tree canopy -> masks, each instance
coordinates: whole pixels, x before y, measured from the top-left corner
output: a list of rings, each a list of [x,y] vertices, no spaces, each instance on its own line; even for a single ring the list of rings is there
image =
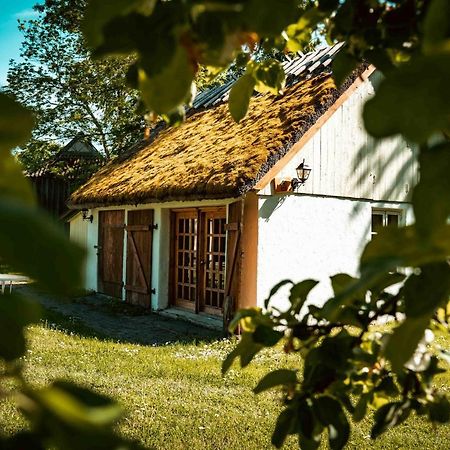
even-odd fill
[[[142,137],[145,124],[143,117],[137,111],[139,99],[136,91],[128,87],[125,80],[127,67],[133,60],[133,56],[112,58],[107,60],[93,60],[80,30],[80,24],[85,4],[85,0],[47,0],[44,4],[33,7],[40,14],[37,18],[19,22],[19,27],[23,34],[23,39],[20,59],[11,62],[7,77],[8,85],[6,90],[21,103],[35,112],[36,125],[33,131],[34,141],[45,142],[56,141],[62,143],[73,138],[77,133],[82,132],[94,141],[107,159],[117,154]],[[28,146],[24,151],[34,152],[37,148]],[[25,162],[32,159],[24,155],[21,159]]]

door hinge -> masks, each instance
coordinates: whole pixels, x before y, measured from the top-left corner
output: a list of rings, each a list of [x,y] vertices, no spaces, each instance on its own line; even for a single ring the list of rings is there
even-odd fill
[[[151,224],[151,229],[156,230],[158,230],[158,224],[153,224],[152,226]]]
[[[156,289],[154,288],[152,288],[150,292],[152,293],[150,294],[156,295]]]

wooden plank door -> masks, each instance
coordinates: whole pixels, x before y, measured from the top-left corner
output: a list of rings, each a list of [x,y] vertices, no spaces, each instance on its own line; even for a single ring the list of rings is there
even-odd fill
[[[200,267],[202,284],[199,297],[200,303],[199,309],[210,314],[221,314],[224,302],[225,292],[225,274],[226,252],[226,210],[221,208],[214,211],[207,211],[201,212],[202,231],[201,265]]]
[[[124,241],[124,210],[112,210],[110,211],[99,211],[99,218],[98,256],[98,292],[118,298],[122,298],[123,257]]]
[[[184,210],[180,211],[172,212],[172,260],[171,265],[172,275],[171,279],[172,305],[198,312],[197,289],[198,269],[197,265],[198,251],[198,212],[195,210]]]
[[[127,229],[127,251],[126,274],[126,301],[132,304],[139,305],[148,308],[151,306],[151,281],[152,259],[153,221],[154,215],[153,210],[128,211]]]

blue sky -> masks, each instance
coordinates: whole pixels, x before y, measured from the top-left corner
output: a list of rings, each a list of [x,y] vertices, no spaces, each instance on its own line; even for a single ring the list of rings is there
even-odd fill
[[[19,58],[22,36],[17,27],[17,19],[29,19],[37,14],[32,10],[32,6],[37,3],[42,3],[38,0],[0,0],[0,86],[6,84],[6,76],[9,60]]]

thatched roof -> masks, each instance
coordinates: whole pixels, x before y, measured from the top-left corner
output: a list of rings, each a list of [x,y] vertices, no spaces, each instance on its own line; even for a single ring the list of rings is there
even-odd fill
[[[192,199],[210,199],[238,197],[251,189],[258,181],[300,138],[335,101],[352,80],[337,91],[330,74],[321,74],[311,78],[300,81],[286,89],[283,96],[263,95],[252,97],[247,117],[238,124],[234,123],[225,103],[205,111],[195,112],[179,127],[163,130],[151,141],[145,141],[127,154],[115,159],[104,167],[70,197],[70,204],[74,207],[148,203]]]

